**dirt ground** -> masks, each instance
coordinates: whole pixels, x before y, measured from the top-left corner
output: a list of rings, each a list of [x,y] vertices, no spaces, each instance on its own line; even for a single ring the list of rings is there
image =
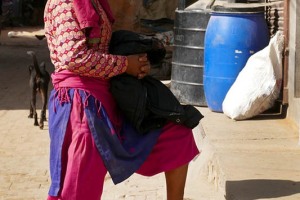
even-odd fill
[[[2,33],[0,39],[0,89],[1,93],[0,98],[0,200],[41,200],[46,199],[48,190],[50,184],[49,173],[49,146],[48,125],[46,121],[43,131],[33,124],[33,119],[28,119],[29,109],[29,98],[30,98],[28,65],[32,63],[32,58],[26,52],[29,50],[35,51],[39,62],[44,61],[49,72],[53,72],[53,67],[50,61],[46,40],[38,40],[34,37],[28,38],[10,38],[6,36],[9,31],[19,31],[34,32],[40,29],[38,28],[19,28],[5,29]],[[107,176],[103,195],[103,199],[108,200],[130,200],[163,199],[164,190],[164,181],[163,175],[158,175],[149,181],[150,178],[133,175],[130,179],[121,184],[114,185],[109,176]],[[37,103],[37,107],[41,109],[41,100],[38,96]],[[49,91],[53,87],[49,85]]]
[[[26,53],[28,50],[35,51],[39,62],[44,61],[47,69],[50,73],[54,70],[50,60],[46,40],[39,40],[34,37],[21,37],[11,38],[7,37],[9,31],[26,31],[26,33],[33,33],[41,29],[41,27],[29,28],[12,28],[3,30],[0,39],[0,109],[0,200],[46,200],[48,189],[50,184],[49,173],[49,146],[48,125],[46,121],[43,131],[33,125],[33,119],[28,119],[29,109],[29,99],[30,95],[29,84],[29,76],[28,65],[32,63],[32,58]],[[105,180],[104,190],[102,199],[107,200],[161,200],[165,199],[165,185],[164,174],[159,174],[153,177],[145,177],[135,174],[128,179],[118,185],[114,185],[109,175]],[[215,190],[213,185],[207,184],[207,178],[200,178],[198,181],[198,170],[195,162],[190,173],[197,177],[193,182],[187,182],[189,190],[186,191],[186,200],[220,200],[220,197],[215,198]],[[42,105],[38,96],[38,109]],[[194,135],[200,135],[197,128]],[[49,85],[49,91],[53,87]]]
[[[0,98],[0,200],[7,200],[45,199],[49,185],[48,154],[48,147],[49,143],[47,122],[43,131],[33,125],[33,119],[27,118],[29,111],[29,100],[30,96],[29,83],[29,74],[28,65],[32,63],[32,58],[26,52],[29,50],[35,51],[39,62],[45,61],[47,70],[52,73],[53,68],[50,62],[48,49],[46,44],[46,40],[38,40],[35,38],[8,38],[6,34],[10,31],[35,31],[41,28],[8,28],[2,31],[0,39],[0,89],[1,93]],[[41,100],[39,96],[37,103],[39,108],[41,108]]]

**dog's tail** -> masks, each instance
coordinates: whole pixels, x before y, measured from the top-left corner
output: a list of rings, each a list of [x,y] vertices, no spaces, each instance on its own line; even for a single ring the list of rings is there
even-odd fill
[[[34,51],[27,51],[27,54],[31,56],[32,56],[33,60],[34,70],[35,68],[36,74],[39,78],[40,76],[41,78],[41,73],[37,60],[36,55]]]

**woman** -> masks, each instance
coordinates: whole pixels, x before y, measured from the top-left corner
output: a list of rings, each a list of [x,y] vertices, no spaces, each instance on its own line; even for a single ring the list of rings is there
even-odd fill
[[[101,199],[105,175],[108,171],[115,184],[123,181],[135,172],[147,176],[151,176],[161,172],[165,172],[168,200],[182,200],[183,198],[186,177],[189,162],[199,153],[193,137],[192,130],[185,127],[169,123],[165,127],[153,131],[143,136],[139,135],[122,117],[109,90],[109,79],[124,72],[141,79],[149,73],[150,67],[146,55],[119,56],[108,54],[108,47],[111,36],[114,19],[107,0],[48,0],[45,10],[45,30],[51,59],[55,67],[55,72],[51,75],[54,88],[51,94],[49,102],[49,130],[51,142],[50,147],[50,163],[51,183],[48,200],[97,200]]]

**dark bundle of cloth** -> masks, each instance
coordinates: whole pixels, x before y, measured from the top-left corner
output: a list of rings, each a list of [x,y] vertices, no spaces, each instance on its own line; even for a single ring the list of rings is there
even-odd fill
[[[111,91],[118,105],[123,112],[126,118],[136,129],[140,134],[145,134],[151,130],[162,128],[169,120],[177,124],[182,124],[190,128],[196,127],[203,116],[196,108],[190,105],[181,105],[180,103],[167,86],[166,86],[160,81],[150,76],[147,76],[142,79],[137,79],[137,78],[126,74],[122,74],[112,78],[111,81]],[[153,42],[144,42],[150,38],[139,37],[139,40],[130,40],[130,35],[136,39],[137,33],[126,31],[119,31],[118,34],[113,35],[110,45],[110,53],[118,55],[128,55],[140,53],[148,53],[149,58],[155,58],[155,60],[149,61],[155,63],[160,62],[163,58],[161,54],[151,55],[151,52],[163,52],[163,46],[155,45],[153,47]],[[122,37],[122,33],[126,34],[126,37]],[[142,52],[141,49],[147,49],[147,51]],[[120,49],[126,52],[120,53]],[[116,38],[116,35],[120,36],[121,38]],[[122,38],[125,39],[122,43]]]
[[[110,42],[109,51],[111,54],[120,55],[130,55],[134,54],[147,53],[147,56],[149,61],[151,65],[155,65],[160,63],[164,58],[166,54],[166,50],[162,42],[156,38],[142,34],[136,33],[131,31],[123,30],[120,30],[113,32],[112,37]]]

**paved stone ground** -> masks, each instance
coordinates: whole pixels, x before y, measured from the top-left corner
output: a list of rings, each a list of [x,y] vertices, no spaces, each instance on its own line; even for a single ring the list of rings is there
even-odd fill
[[[287,119],[282,119],[275,116],[261,116],[252,120],[236,121],[231,120],[223,114],[211,112],[206,108],[198,108],[205,116],[200,125],[193,130],[198,145],[203,151],[197,159],[191,163],[187,181],[185,200],[221,200],[225,199],[232,200],[248,200],[265,199],[296,200],[300,199],[300,170],[300,165],[299,129]],[[6,38],[8,30],[4,30],[0,38],[0,145],[0,200],[41,200],[46,199],[48,188],[50,183],[48,165],[49,143],[47,122],[44,131],[33,125],[33,120],[27,118],[29,107],[28,66],[32,61],[25,51],[32,50],[36,51],[39,61],[46,61],[48,71],[54,70],[49,61],[49,53],[44,39],[40,41],[34,38]],[[165,192],[164,175],[160,174],[150,178],[134,175],[122,183],[114,186],[111,179],[107,176],[102,200],[165,200]],[[28,31],[40,30],[36,28]],[[24,28],[19,30],[29,30]]]
[[[0,89],[1,93],[0,98],[0,200],[41,200],[46,199],[48,188],[50,183],[49,176],[48,162],[49,146],[48,127],[46,123],[43,131],[33,125],[33,119],[27,118],[29,111],[29,92],[28,81],[29,79],[28,66],[32,62],[31,57],[26,54],[26,51],[31,50],[36,51],[37,57],[39,61],[46,61],[47,69],[51,72],[53,69],[49,59],[49,53],[44,39],[40,41],[34,38],[7,38],[7,31],[36,31],[40,29],[36,28],[31,29],[25,28],[17,29],[7,29],[3,31],[0,40]],[[114,186],[109,176],[107,176],[103,196],[103,200],[160,200],[165,199],[165,193],[164,176],[161,174],[150,178],[134,175],[121,184]],[[216,197],[214,186],[210,185],[204,175],[202,179],[198,172],[197,163],[192,163],[191,168],[197,170],[191,170],[190,178],[187,184],[186,200],[220,200],[221,198]],[[201,140],[201,135],[198,133],[199,141]],[[192,171],[197,171],[198,174],[193,174]],[[40,106],[39,100],[37,105]]]

